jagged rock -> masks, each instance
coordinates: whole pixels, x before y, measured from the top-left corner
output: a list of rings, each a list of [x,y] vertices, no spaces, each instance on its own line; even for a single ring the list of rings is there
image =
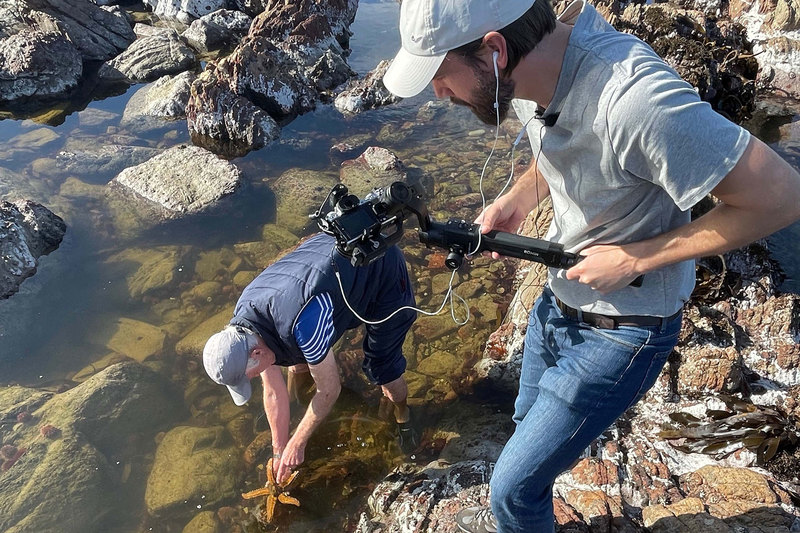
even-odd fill
[[[198,52],[206,52],[224,47],[245,35],[249,29],[252,19],[240,11],[232,11],[221,9],[193,21],[189,28],[180,35]]]
[[[93,3],[82,0],[7,0],[0,8],[0,102],[8,102],[15,105],[67,96],[75,91],[83,74],[85,62],[109,59],[125,49],[135,36],[123,11],[118,8],[102,8]]]
[[[0,40],[0,103],[16,101],[34,96],[43,97],[55,97],[69,94],[76,88],[83,73],[83,66],[80,53],[64,35],[27,29]]]
[[[84,61],[104,61],[120,53],[136,38],[124,11],[118,8],[103,8],[94,3],[83,0],[6,0],[0,8],[0,38],[9,36],[26,28],[61,33],[77,48]]]
[[[269,0],[232,0],[232,6],[251,17],[255,17],[266,9]]]
[[[201,212],[209,208],[222,197],[232,193],[239,186],[241,173],[237,167],[231,163],[220,159],[205,149],[193,146],[179,145],[168,150],[144,163],[124,170],[110,182],[110,192],[119,191],[131,193],[141,200],[143,205],[162,220],[174,218]]]
[[[13,203],[4,201],[0,202],[0,255],[3,259],[0,269],[0,298],[6,298],[16,293],[21,283],[36,272],[38,258],[51,252],[58,247],[67,228],[62,219],[41,205],[27,200],[20,200]]]
[[[243,96],[233,93],[216,75],[214,66],[209,66],[192,85],[190,97],[186,109],[189,130],[194,143],[221,155],[232,157],[242,156],[251,150],[263,147],[279,137],[280,129],[274,119],[265,111]]]
[[[357,3],[353,0],[338,0],[334,2],[320,2],[316,0],[288,3],[271,1],[264,12],[255,18],[246,37],[232,53],[204,72],[194,84],[187,110],[189,128],[195,141],[209,147],[236,143],[238,155],[261,146],[265,141],[263,122],[266,118],[258,113],[259,109],[282,125],[300,114],[310,111],[327,92],[347,80],[352,73],[344,60],[345,50],[349,36],[347,28],[353,20]],[[209,140],[197,139],[202,136]]]
[[[224,8],[226,7],[227,0],[143,0],[143,2],[153,8],[154,13],[161,18],[177,20],[185,24],[189,24],[194,20]]]
[[[98,73],[100,78],[110,82],[121,82],[138,83],[152,81],[166,75],[178,73],[195,68],[197,64],[197,59],[194,53],[181,39],[177,32],[173,31],[161,32],[137,39],[128,49],[103,65]]]
[[[383,86],[382,79],[391,61],[384,60],[379,63],[377,67],[362,79],[350,82],[335,98],[334,105],[340,112],[347,114],[356,114],[368,110],[394,103],[400,100]]]

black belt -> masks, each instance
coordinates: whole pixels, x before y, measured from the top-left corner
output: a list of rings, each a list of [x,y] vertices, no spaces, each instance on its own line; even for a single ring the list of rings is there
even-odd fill
[[[672,315],[667,317],[640,315],[612,316],[580,311],[569,306],[554,296],[556,304],[564,316],[583,323],[603,329],[616,329],[620,326],[632,326],[636,327],[655,326],[661,326],[677,317],[681,313],[680,309]]]

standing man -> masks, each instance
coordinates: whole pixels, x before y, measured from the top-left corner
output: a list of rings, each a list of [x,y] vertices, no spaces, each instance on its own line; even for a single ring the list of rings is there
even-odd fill
[[[321,233],[302,243],[298,248],[269,266],[245,288],[237,303],[229,325],[209,338],[203,350],[204,365],[208,375],[217,383],[226,385],[235,403],[242,406],[251,396],[250,379],[261,376],[264,407],[271,431],[275,473],[280,484],[304,461],[305,447],[312,433],[329,413],[341,390],[338,366],[331,348],[346,330],[356,328],[362,323],[347,306],[369,320],[377,322],[402,307],[414,305],[414,297],[404,258],[397,246],[390,247],[383,257],[364,267],[353,267],[347,258],[335,250],[335,238]],[[418,439],[412,427],[407,402],[407,386],[403,376],[406,366],[402,348],[405,336],[417,316],[414,310],[404,309],[379,324],[367,324],[363,346],[365,357],[362,368],[369,379],[381,387],[384,395],[393,403],[401,447],[407,454],[417,447]],[[316,389],[305,413],[290,438],[290,387],[309,385],[312,378]],[[289,388],[284,380],[281,367],[289,367]]]
[[[432,82],[435,95],[469,107],[482,121],[494,125],[504,120],[511,104],[527,128],[535,160],[507,194],[501,197],[478,218],[484,232],[494,229],[515,232],[526,215],[550,194],[554,215],[547,237],[586,257],[568,271],[550,270],[547,285],[530,314],[514,417],[516,428],[497,461],[491,481],[491,509],[464,509],[456,517],[462,531],[553,533],[552,485],[557,475],[571,466],[586,447],[652,386],[678,338],[682,309],[694,286],[694,258],[723,253],[768,235],[800,218],[800,175],[759,140],[715,111],[640,39],[615,31],[588,2],[576,1],[567,10],[574,20],[557,20],[548,0],[403,0],[400,18],[402,47],[383,79],[387,88],[400,97],[412,97]],[[721,202],[709,213],[691,222],[689,209],[710,192]],[[643,274],[641,288],[628,284]]]

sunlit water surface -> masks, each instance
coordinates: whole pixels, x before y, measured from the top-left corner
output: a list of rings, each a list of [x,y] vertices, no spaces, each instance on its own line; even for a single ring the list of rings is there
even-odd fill
[[[466,112],[446,105],[430,124],[417,121],[418,107],[434,97],[430,91],[400,104],[346,119],[328,105],[299,118],[284,128],[280,142],[233,161],[244,172],[245,190],[226,213],[162,225],[124,240],[115,235],[102,202],[63,193],[63,181],[40,176],[32,170],[38,158],[54,158],[68,140],[83,137],[100,144],[107,135],[130,135],[129,144],[164,148],[189,141],[185,121],[167,122],[162,129],[136,134],[117,127],[128,98],[142,86],[134,86],[121,95],[92,102],[85,111],[72,113],[56,128],[29,121],[0,120],[0,165],[22,176],[22,196],[40,201],[65,218],[69,228],[61,247],[41,260],[38,274],[24,283],[18,295],[0,302],[0,385],[16,383],[58,390],[74,385],[73,374],[109,352],[104,344],[121,316],[162,327],[163,316],[153,311],[164,302],[130,297],[125,280],[131,273],[108,260],[125,249],[183,245],[191,248],[191,257],[228,250],[235,244],[259,240],[264,225],[275,221],[275,200],[269,185],[289,168],[336,173],[338,163],[330,156],[331,145],[359,136],[395,152],[407,166],[417,168],[439,184],[430,205],[439,219],[451,216],[472,217],[479,206],[471,205],[449,211],[448,197],[477,191],[477,178],[495,136]],[[370,489],[401,459],[377,393],[345,389],[332,415],[308,445],[306,480],[295,494],[307,504],[298,509],[281,507],[281,531],[339,531],[346,522],[352,524]],[[495,329],[512,293],[513,264],[480,260],[462,273],[461,281],[480,276],[492,288],[469,302],[474,316],[466,326],[453,328],[445,338],[429,328],[417,331],[407,352],[411,372],[429,357],[449,355],[450,372],[427,378],[426,389],[411,401],[424,413],[429,435],[443,411],[457,412],[460,402],[492,400],[475,397],[462,383],[462,378],[481,353],[483,340]],[[180,531],[203,502],[188,502],[186,511],[156,519],[147,515],[143,502],[144,485],[156,445],[155,439],[140,450],[119,450],[119,467],[129,469],[128,482],[120,488],[121,511],[108,519],[106,531]],[[353,28],[351,66],[362,75],[383,59],[392,56],[398,44],[396,3],[361,3]],[[410,231],[403,242],[418,290],[418,303],[431,310],[441,303],[441,256],[421,248]],[[800,123],[797,116],[756,132],[800,169]],[[800,224],[769,239],[788,275],[785,290],[800,290],[800,267],[796,262]],[[170,336],[167,349],[155,358],[178,385],[187,386],[206,379],[200,364],[176,356],[172,348],[181,335]],[[188,406],[193,414],[179,425],[218,424],[213,406],[229,400],[221,387],[208,387],[204,394],[215,401]],[[195,325],[232,305],[239,292],[232,291],[192,306]],[[487,188],[494,195],[508,174],[509,134],[503,133],[497,166],[491,166]],[[200,281],[189,266],[179,266],[181,284],[163,298],[178,299]],[[44,128],[58,134],[43,146],[31,148],[15,142],[20,136]],[[244,473],[240,491],[251,490],[263,481],[263,470],[255,467]],[[267,428],[259,401],[248,404],[256,433]],[[358,354],[358,335],[347,335],[339,349],[346,354]],[[114,176],[74,176],[87,184],[103,185]],[[234,492],[226,504],[240,507],[248,505]],[[97,125],[90,125],[93,112],[109,112]],[[253,519],[242,522],[247,530],[258,530]],[[392,135],[411,126],[413,136]],[[510,409],[510,404],[501,402],[500,409]],[[431,459],[423,453],[417,460]]]

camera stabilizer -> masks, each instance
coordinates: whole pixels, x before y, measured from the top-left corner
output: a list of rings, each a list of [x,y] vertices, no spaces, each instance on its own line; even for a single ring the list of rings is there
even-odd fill
[[[434,221],[429,215],[421,196],[415,188],[400,182],[395,182],[388,186],[374,189],[361,200],[353,194],[349,194],[346,186],[338,184],[332,188],[319,210],[310,217],[316,220],[321,231],[336,238],[338,251],[349,258],[353,266],[366,265],[383,256],[387,249],[399,241],[403,232],[403,221],[412,215],[416,215],[419,225],[418,234],[421,243],[450,250],[444,264],[452,270],[459,268],[465,255],[489,251],[502,255],[535,261],[554,268],[567,269],[578,263],[582,257],[574,253],[566,252],[561,244],[496,230],[480,235],[480,225],[453,218],[445,223]],[[640,286],[643,279],[640,275],[631,285]],[[323,212],[326,203],[329,204],[327,212]]]

